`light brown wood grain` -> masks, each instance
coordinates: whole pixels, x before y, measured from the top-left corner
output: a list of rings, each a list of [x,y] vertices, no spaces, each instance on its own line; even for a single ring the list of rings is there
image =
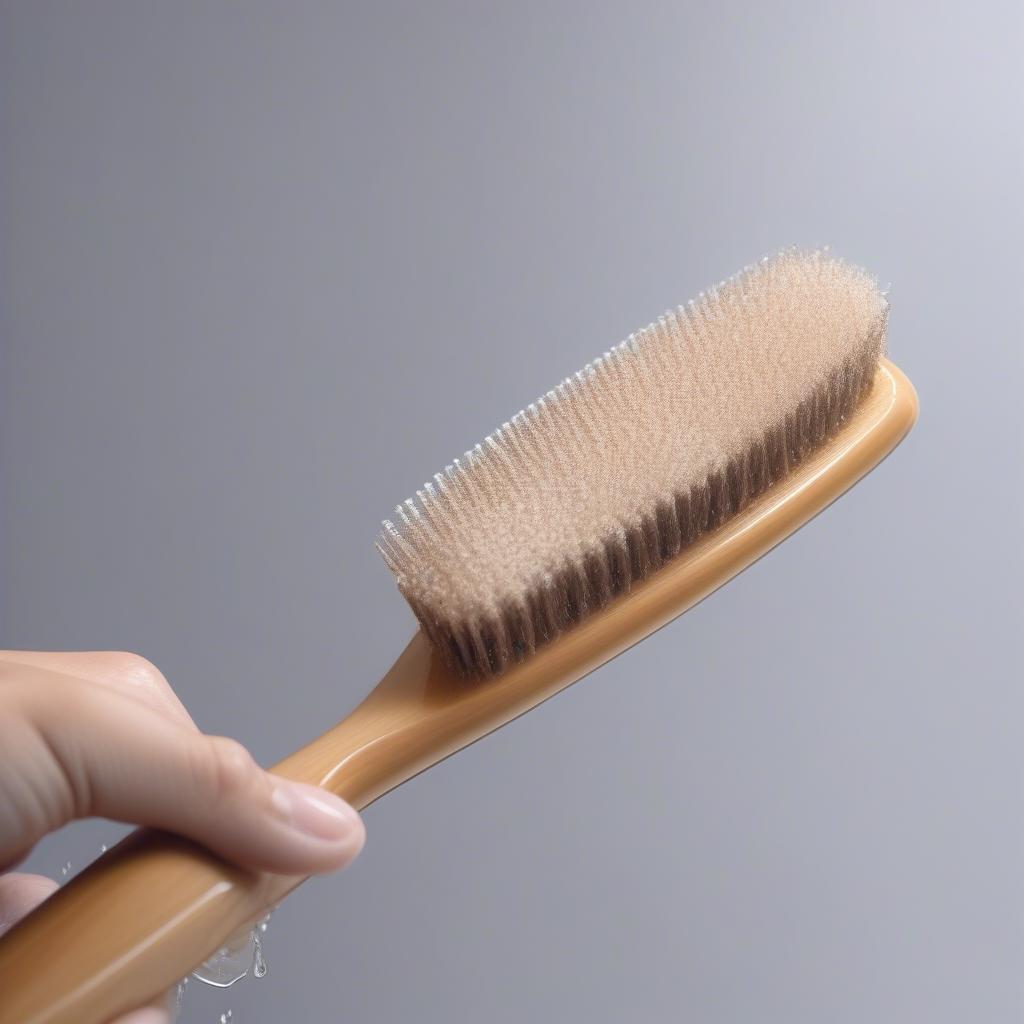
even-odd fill
[[[692,546],[675,561],[529,659],[495,679],[477,684],[449,674],[422,634],[418,632],[378,686],[346,719],[272,769],[287,777],[324,786],[362,808],[411,777],[532,708],[666,624],[722,585],[821,511],[885,457],[907,433],[917,416],[917,400],[911,384],[896,367],[883,359],[870,394],[832,440],[730,522]],[[246,872],[183,839],[143,830],[127,837],[0,940],[0,1024],[100,1024],[169,988],[237,930],[279,900],[303,879]]]

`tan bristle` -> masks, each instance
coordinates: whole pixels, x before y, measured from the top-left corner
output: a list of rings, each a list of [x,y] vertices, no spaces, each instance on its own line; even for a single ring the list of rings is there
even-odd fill
[[[490,676],[525,657],[644,578],[746,505],[834,432],[868,389],[883,349],[888,306],[873,277],[825,252],[788,250],[747,269],[639,331],[545,395],[451,465],[396,510],[395,522],[386,521],[379,546],[417,618],[448,664],[466,675]]]

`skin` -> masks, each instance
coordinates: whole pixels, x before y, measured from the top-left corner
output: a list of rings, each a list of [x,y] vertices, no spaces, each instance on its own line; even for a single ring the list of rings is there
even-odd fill
[[[263,771],[237,741],[202,734],[160,671],[142,656],[118,652],[78,652],[64,653],[0,651],[0,935],[58,887],[52,879],[12,871],[43,836],[78,818],[99,817],[160,828],[190,837],[243,866],[289,874],[327,873],[347,866],[361,850],[365,835],[360,817],[345,801],[314,787],[288,782]],[[126,1015],[111,1024],[168,1024],[171,1018],[165,999]]]

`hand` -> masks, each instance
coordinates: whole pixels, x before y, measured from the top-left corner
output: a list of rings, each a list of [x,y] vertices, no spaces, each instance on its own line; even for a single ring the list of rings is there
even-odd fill
[[[95,816],[156,827],[190,837],[240,865],[285,874],[303,875],[333,871],[350,864],[363,846],[364,832],[360,816],[342,800],[321,789],[280,779],[260,769],[242,746],[231,739],[202,735],[161,673],[142,657],[121,653],[49,653],[0,651],[0,872],[11,869],[26,856],[39,839],[74,819]],[[57,888],[53,881],[37,875],[0,874],[0,934]],[[116,1024],[166,1024],[170,1016],[163,1001],[120,1018]]]

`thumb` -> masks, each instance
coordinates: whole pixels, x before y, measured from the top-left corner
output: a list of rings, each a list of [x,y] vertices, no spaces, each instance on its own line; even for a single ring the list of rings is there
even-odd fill
[[[98,685],[53,674],[44,685],[23,686],[14,705],[21,708],[20,730],[15,726],[12,763],[7,754],[0,799],[0,864],[9,862],[44,835],[75,817],[99,816],[156,827],[190,837],[238,864],[285,874],[309,874],[335,870],[352,861],[363,845],[364,831],[360,817],[346,802],[317,787],[290,782],[262,771],[242,745],[228,738],[207,736],[166,717],[138,699]]]

